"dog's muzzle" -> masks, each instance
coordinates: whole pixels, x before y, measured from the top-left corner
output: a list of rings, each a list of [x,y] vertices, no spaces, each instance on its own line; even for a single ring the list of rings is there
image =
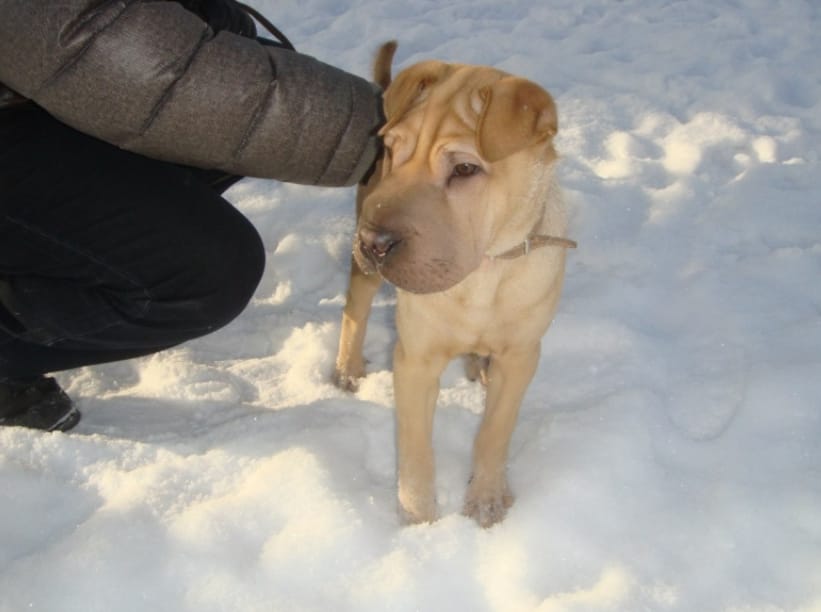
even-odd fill
[[[394,232],[380,228],[362,227],[358,232],[354,255],[363,271],[367,274],[378,271],[391,255],[395,254],[402,242],[402,238]]]

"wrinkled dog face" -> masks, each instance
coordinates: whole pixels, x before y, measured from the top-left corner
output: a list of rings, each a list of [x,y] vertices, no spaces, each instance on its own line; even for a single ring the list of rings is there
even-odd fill
[[[537,85],[490,68],[432,62],[421,63],[401,72],[385,93],[386,124],[382,131],[386,152],[379,171],[368,186],[371,191],[363,201],[354,253],[358,264],[366,274],[377,272],[394,285],[413,293],[440,292],[454,286],[479,266],[505,211],[500,210],[511,197],[504,191],[511,181],[497,180],[505,159],[524,148],[540,146],[544,155],[555,157],[550,140],[556,131],[556,109],[550,96]]]

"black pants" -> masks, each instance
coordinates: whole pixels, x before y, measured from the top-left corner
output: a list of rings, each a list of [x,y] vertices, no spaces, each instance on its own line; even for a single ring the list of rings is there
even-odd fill
[[[0,378],[22,377],[149,354],[218,329],[243,310],[260,280],[264,264],[264,250],[255,228],[219,194],[238,177],[173,165],[126,152],[66,127],[33,105],[0,111]]]

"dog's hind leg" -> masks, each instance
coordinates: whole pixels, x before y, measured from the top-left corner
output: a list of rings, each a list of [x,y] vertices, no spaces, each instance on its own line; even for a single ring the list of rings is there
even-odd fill
[[[333,382],[339,387],[349,391],[356,391],[359,380],[365,373],[365,363],[363,355],[363,347],[367,323],[374,297],[381,284],[381,278],[377,273],[365,274],[352,256],[351,260],[348,289],[342,318],[339,345]],[[396,48],[396,42],[389,42],[382,46],[377,55],[374,67],[374,78],[383,87],[387,87],[390,81],[390,64]],[[358,185],[356,197],[356,220],[360,217],[364,200],[379,182],[382,172],[382,157],[375,162],[374,170],[363,184]]]
[[[487,374],[490,362],[489,357],[483,356],[473,353],[464,356],[464,361],[465,373],[468,379],[472,382],[480,381],[483,386],[487,387]]]
[[[337,386],[348,391],[356,391],[359,380],[365,373],[365,363],[363,355],[363,347],[367,323],[374,297],[381,283],[381,279],[378,274],[364,274],[352,258],[350,277],[345,306],[343,312],[334,381]]]

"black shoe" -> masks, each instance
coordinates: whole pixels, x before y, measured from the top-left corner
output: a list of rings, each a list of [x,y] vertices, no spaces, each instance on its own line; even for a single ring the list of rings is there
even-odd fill
[[[68,431],[80,421],[81,413],[53,378],[41,376],[36,378],[24,380],[0,380],[0,426],[17,426],[50,431]]]

